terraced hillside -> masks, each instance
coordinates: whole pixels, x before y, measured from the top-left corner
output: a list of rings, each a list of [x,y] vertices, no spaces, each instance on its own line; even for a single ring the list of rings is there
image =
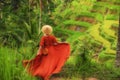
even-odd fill
[[[43,25],[47,24],[52,26],[54,30],[53,29],[53,34],[57,37],[59,41],[65,42],[65,41],[69,43],[71,47],[71,53],[69,59],[63,67],[62,71],[57,75],[53,75],[50,80],[106,80],[120,80],[120,69],[117,69],[114,65],[116,57],[117,39],[118,32],[117,32],[119,24],[120,4],[120,0],[45,0],[0,0],[0,62],[1,60],[0,67],[0,80],[37,80],[39,79],[35,77],[31,77],[30,75],[26,73],[26,69],[24,69],[22,64],[23,60],[33,59],[36,55],[37,50],[39,46],[39,41],[42,35],[41,30],[42,25]]]
[[[94,39],[100,42],[101,42],[104,47],[105,48],[104,53],[109,53],[114,54],[117,52],[115,50],[111,48],[112,43],[117,40],[116,39],[115,31],[114,31],[110,29],[111,25],[116,23],[117,25],[118,23],[118,21],[110,20],[105,20],[103,25],[102,25],[99,23],[91,27],[89,30],[90,35],[94,37]],[[113,42],[111,42],[105,38],[110,36],[112,39],[113,37]],[[99,35],[103,33],[103,35],[104,35],[106,36]],[[99,29],[102,27],[102,30]]]
[[[75,8],[73,12],[73,8],[75,7],[79,7],[79,3],[76,3],[74,0],[71,4],[71,7],[69,7],[69,10],[65,8],[61,13],[60,15],[55,15],[61,17],[62,17],[60,22],[61,23],[58,23],[61,29],[65,30],[69,29],[70,32],[77,31],[73,34],[70,34],[68,33],[69,36],[66,37],[67,41],[70,42],[70,43],[72,47],[72,54],[78,54],[80,51],[82,47],[81,47],[77,44],[81,44],[82,41],[84,43],[87,38],[89,39],[87,40],[91,40],[93,41],[89,43],[92,45],[95,45],[93,50],[93,54],[98,54],[113,55],[115,56],[116,52],[117,34],[117,28],[119,23],[118,18],[119,20],[118,14],[119,16],[119,4],[120,2],[116,0],[112,1],[106,0],[97,0],[97,2],[91,2],[93,1],[88,2],[92,5],[90,7],[82,5],[84,2],[80,4],[83,6],[87,9],[89,10],[87,11],[85,11],[85,9],[79,11],[79,14],[78,11],[74,11],[76,10]],[[90,37],[92,38],[90,38],[86,37],[86,35]],[[84,37],[83,35],[84,33]],[[84,46],[86,46],[85,44]],[[78,34],[79,33],[81,34]]]

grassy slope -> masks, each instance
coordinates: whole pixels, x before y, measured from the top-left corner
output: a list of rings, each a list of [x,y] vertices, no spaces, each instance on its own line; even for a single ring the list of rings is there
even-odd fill
[[[116,36],[115,36],[115,32],[114,31],[110,29],[112,24],[118,24],[119,22],[118,21],[110,20],[106,20],[105,19],[104,24],[102,27],[105,33],[108,35],[112,36],[113,37],[118,37]]]
[[[106,48],[105,52],[107,52],[107,53],[112,53],[115,54],[116,51],[111,49],[111,43],[105,39],[103,37],[99,35],[100,32],[99,31],[100,24],[97,24],[93,26],[89,30],[90,35],[93,36],[95,40],[99,41],[103,43],[103,45]],[[104,22],[105,23],[104,25],[105,26],[104,29],[106,33],[109,33],[110,34],[110,32],[112,32],[112,36],[114,34],[114,32],[110,30],[109,30],[109,27],[108,26],[110,26],[111,24],[115,23],[115,21],[112,21],[110,20],[110,24],[108,20]],[[117,20],[116,23],[117,23]],[[108,23],[109,23],[109,24]],[[108,28],[107,27],[108,27]],[[110,31],[110,32],[109,31]]]
[[[0,62],[1,60],[0,65],[0,80],[37,80],[33,77],[32,77],[29,75],[27,73],[24,69],[22,65],[22,61],[24,58],[22,54],[18,53],[17,49],[12,49],[5,47],[0,47]],[[26,56],[31,52],[30,51],[28,48],[26,48],[29,52],[29,53],[26,53]]]

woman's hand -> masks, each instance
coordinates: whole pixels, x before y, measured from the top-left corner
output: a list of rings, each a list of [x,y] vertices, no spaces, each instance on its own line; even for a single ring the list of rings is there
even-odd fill
[[[38,51],[37,54],[38,55],[39,55]]]
[[[41,47],[40,46],[37,52],[37,55],[41,55],[40,54]]]
[[[59,43],[54,43],[54,45],[57,45]]]

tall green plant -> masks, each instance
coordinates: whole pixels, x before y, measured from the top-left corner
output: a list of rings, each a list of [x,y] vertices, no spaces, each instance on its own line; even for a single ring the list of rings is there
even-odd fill
[[[25,53],[22,52],[24,51],[20,51],[23,53],[18,53],[17,50],[17,49],[12,50],[12,49],[4,47],[1,47],[0,50],[0,77],[1,75],[0,79],[3,80],[37,80],[35,78],[30,76],[31,75],[25,74],[27,73],[23,67],[22,64],[22,60],[24,59],[25,55],[23,58],[23,55],[21,54],[27,54],[28,54],[28,55],[25,56],[27,57],[29,55],[29,57],[30,59],[33,54],[30,54],[30,50],[31,49],[27,48],[27,52],[26,50]],[[25,50],[25,48],[23,49]]]

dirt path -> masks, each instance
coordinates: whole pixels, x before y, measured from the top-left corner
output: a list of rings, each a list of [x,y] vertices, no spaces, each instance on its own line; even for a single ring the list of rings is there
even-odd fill
[[[82,80],[84,79],[79,78],[69,79],[68,77],[67,79],[59,77],[53,77],[49,80]],[[85,80],[99,80],[96,78],[90,77],[92,78],[86,78]]]

